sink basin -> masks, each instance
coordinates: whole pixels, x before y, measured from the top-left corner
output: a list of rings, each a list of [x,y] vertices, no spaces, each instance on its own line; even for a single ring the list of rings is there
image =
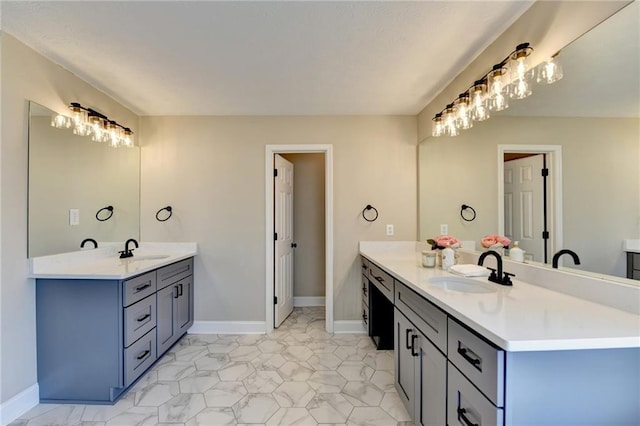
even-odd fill
[[[429,284],[446,290],[468,293],[487,293],[496,292],[496,289],[488,284],[472,279],[461,277],[454,277],[442,276],[440,277],[433,277],[428,280]]]
[[[129,258],[129,260],[134,261],[156,260],[166,259],[170,256],[165,254],[145,255],[136,256],[135,252],[133,257]]]

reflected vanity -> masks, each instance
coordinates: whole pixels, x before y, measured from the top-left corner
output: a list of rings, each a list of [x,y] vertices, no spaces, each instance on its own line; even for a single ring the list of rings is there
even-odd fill
[[[564,68],[564,79],[550,86],[536,85],[533,95],[523,100],[513,101],[507,110],[493,114],[489,120],[477,123],[457,137],[426,138],[419,144],[419,194],[420,240],[437,236],[440,224],[449,223],[450,233],[460,239],[480,241],[484,235],[497,232],[509,236],[510,224],[503,205],[507,196],[503,189],[504,174],[497,175],[496,170],[503,170],[503,154],[532,147],[541,152],[558,149],[559,166],[550,169],[551,181],[547,185],[550,241],[547,258],[549,264],[554,253],[566,247],[580,255],[581,265],[571,265],[571,271],[581,274],[594,274],[638,285],[627,278],[626,254],[623,248],[623,240],[640,239],[640,113],[639,109],[640,77],[640,24],[637,19],[640,4],[634,2],[562,50],[558,56]],[[461,204],[471,204],[477,211],[477,219],[467,223],[458,217]],[[432,176],[455,174],[457,178],[449,180],[448,188],[433,184]],[[532,234],[542,233],[542,228],[529,227]],[[511,239],[523,242],[523,235],[513,235]],[[544,257],[539,255],[533,260],[544,263]]]

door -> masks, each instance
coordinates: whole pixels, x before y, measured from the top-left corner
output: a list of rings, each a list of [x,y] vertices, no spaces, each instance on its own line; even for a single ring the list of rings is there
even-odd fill
[[[274,327],[278,327],[293,311],[293,250],[294,246],[293,235],[293,164],[275,153],[274,202],[275,255],[274,276],[274,287],[275,303],[274,316]]]
[[[435,425],[445,425],[446,421],[446,401],[447,361],[444,355],[420,332],[416,331],[418,335],[417,348],[418,356],[417,360],[416,383],[416,391],[415,413],[416,425],[422,425],[426,426]]]
[[[163,353],[174,343],[177,336],[178,331],[175,326],[174,318],[176,314],[175,310],[176,306],[174,299],[178,297],[178,289],[175,285],[170,285],[157,292],[157,322],[156,327],[157,337],[158,353]]]
[[[544,262],[545,245],[547,241],[542,237],[545,230],[544,215],[545,201],[544,180],[542,173],[544,166],[544,154],[538,154],[504,162],[504,201],[505,235],[513,241],[520,241],[520,247],[533,257],[533,261]]]
[[[178,284],[178,299],[173,300],[176,304],[176,327],[178,331],[178,335],[180,336],[186,332],[191,325],[190,321],[192,317],[192,306],[191,302],[192,298],[192,276],[182,279]]]
[[[394,344],[395,386],[398,394],[408,412],[413,416],[415,408],[415,391],[416,381],[414,363],[414,357],[412,349],[412,337],[415,331],[413,326],[396,307],[394,310]]]

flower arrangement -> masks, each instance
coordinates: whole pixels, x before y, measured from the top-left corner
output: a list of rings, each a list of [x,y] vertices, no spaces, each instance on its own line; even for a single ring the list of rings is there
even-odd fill
[[[455,237],[447,235],[443,235],[432,239],[427,239],[427,243],[431,245],[432,250],[438,249],[441,250],[449,246],[452,248],[457,248],[461,246],[461,243]]]
[[[482,247],[487,248],[495,249],[504,248],[508,248],[512,241],[507,237],[496,234],[490,234],[482,238],[481,243]]]

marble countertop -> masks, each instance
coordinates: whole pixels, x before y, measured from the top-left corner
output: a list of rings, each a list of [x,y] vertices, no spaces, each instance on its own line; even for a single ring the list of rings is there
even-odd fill
[[[623,251],[627,252],[640,253],[640,240],[635,239],[637,240],[623,240]]]
[[[126,259],[120,259],[118,252],[125,245],[119,246],[109,245],[101,248],[41,257],[29,259],[30,269],[29,277],[34,278],[65,279],[126,279],[193,256],[197,255],[197,243],[152,243],[142,242],[133,252],[134,256]]]
[[[495,293],[466,293],[442,289],[429,283],[429,278],[436,276],[455,276],[438,268],[422,268],[420,258],[420,252],[397,244],[392,244],[385,248],[381,245],[361,243],[360,254],[374,262],[396,278],[452,316],[469,326],[501,348],[508,351],[536,351],[616,348],[640,348],[640,315],[617,309],[513,279],[513,287],[507,287],[492,283],[485,278],[472,278],[497,288]]]

